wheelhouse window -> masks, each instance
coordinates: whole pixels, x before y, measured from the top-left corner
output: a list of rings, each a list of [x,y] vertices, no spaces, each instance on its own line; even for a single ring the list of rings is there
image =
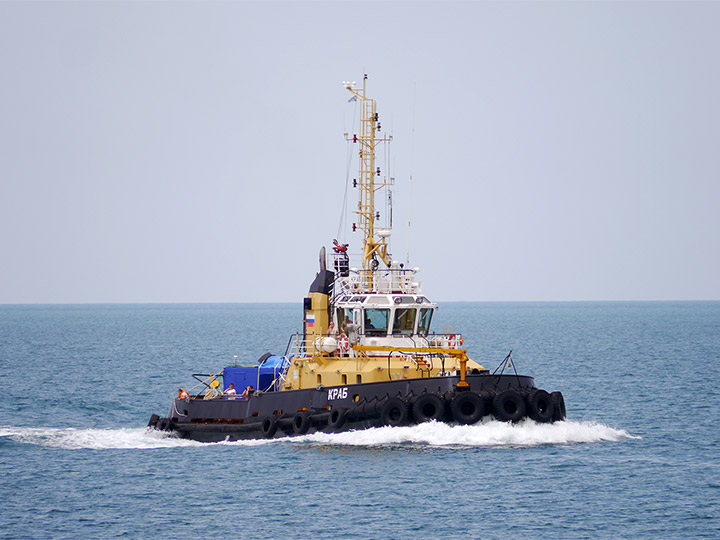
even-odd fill
[[[365,311],[364,330],[366,336],[383,336],[387,335],[390,311],[389,309],[366,309]]]
[[[395,311],[395,315],[392,333],[394,335],[407,336],[411,336],[414,330],[415,320],[417,310],[412,308],[397,308]]]
[[[429,308],[421,308],[420,311],[420,315],[418,325],[418,334],[422,336],[426,336],[429,332],[433,311],[433,309]]]

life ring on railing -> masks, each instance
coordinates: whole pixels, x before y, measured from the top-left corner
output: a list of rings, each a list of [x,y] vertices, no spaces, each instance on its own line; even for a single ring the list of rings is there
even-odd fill
[[[345,335],[347,334],[341,333],[339,337],[338,342],[338,346],[339,350],[344,351],[348,350],[349,345],[349,341],[347,336]]]
[[[458,347],[457,340],[457,335],[453,334],[449,336],[448,343],[449,348],[450,348],[454,349]]]

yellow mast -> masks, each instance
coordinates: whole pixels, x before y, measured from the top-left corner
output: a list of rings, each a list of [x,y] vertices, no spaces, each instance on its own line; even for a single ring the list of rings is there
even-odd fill
[[[361,130],[359,135],[355,134],[351,137],[346,135],[346,139],[360,145],[359,152],[359,176],[358,180],[359,196],[358,209],[355,213],[359,216],[358,226],[364,233],[362,268],[367,277],[368,285],[372,285],[372,270],[376,269],[378,262],[373,267],[373,263],[378,256],[389,268],[390,262],[386,237],[376,237],[374,222],[377,217],[375,209],[375,192],[389,184],[384,181],[376,183],[375,178],[381,174],[380,168],[375,166],[375,148],[379,143],[392,140],[392,137],[376,137],[376,131],[380,131],[380,125],[375,100],[366,96],[366,89],[367,73],[363,78],[362,88],[355,88],[355,82],[347,82],[343,83],[346,89],[352,93],[360,101],[361,109]]]

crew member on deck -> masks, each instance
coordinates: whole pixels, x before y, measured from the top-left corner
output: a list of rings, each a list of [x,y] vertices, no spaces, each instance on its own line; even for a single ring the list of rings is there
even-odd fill
[[[348,336],[349,341],[351,345],[358,343],[358,336],[357,332],[358,326],[354,324],[350,321],[349,317],[346,316],[344,324],[343,332]]]
[[[225,391],[225,394],[228,395],[236,395],[236,391],[233,383],[230,383],[228,387]]]
[[[178,391],[178,399],[180,399],[189,400],[190,398],[189,394],[185,389],[181,388]]]
[[[242,393],[241,396],[242,397],[248,400],[254,391],[254,389],[252,385],[248,385]]]
[[[330,321],[328,328],[328,336],[330,337],[337,338],[338,334],[338,330],[335,326],[334,322]]]

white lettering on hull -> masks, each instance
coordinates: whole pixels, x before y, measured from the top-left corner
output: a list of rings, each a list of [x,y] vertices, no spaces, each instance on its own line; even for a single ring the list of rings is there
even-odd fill
[[[347,398],[347,386],[342,388],[332,388],[328,390],[328,400],[332,400],[343,399]]]

